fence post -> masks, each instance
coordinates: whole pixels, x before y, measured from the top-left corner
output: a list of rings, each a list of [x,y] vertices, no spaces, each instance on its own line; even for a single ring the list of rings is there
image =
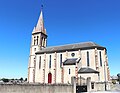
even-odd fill
[[[76,77],[71,77],[71,83],[73,86],[73,93],[76,93]]]
[[[87,80],[87,92],[90,92],[91,90],[91,77],[88,77]]]

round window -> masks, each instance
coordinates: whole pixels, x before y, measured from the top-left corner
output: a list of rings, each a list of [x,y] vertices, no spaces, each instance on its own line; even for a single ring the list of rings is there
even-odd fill
[[[71,56],[74,57],[75,55],[75,53],[71,53]]]

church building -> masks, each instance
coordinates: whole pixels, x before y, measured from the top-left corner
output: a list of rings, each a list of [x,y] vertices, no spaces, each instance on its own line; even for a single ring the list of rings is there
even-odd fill
[[[84,42],[80,43],[63,45],[50,47],[47,47],[47,35],[46,30],[44,26],[43,14],[41,10],[37,25],[34,28],[32,34],[30,50],[29,62],[28,67],[28,82],[31,83],[41,83],[60,84],[70,84],[71,82],[71,77],[76,77],[76,79],[81,78],[79,77],[86,79],[89,77],[91,77],[91,81],[96,82],[106,82],[110,80],[110,75],[108,63],[107,50],[106,48],[97,44],[93,42]]]

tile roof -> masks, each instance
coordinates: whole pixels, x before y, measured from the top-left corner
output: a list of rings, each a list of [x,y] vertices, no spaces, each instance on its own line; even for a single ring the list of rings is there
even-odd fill
[[[106,49],[106,48],[97,44],[93,42],[83,42],[83,43],[69,44],[68,45],[56,46],[43,48],[43,49],[35,53],[38,54],[46,53],[59,52],[68,51],[72,51],[80,49],[82,50],[83,49],[90,49],[97,48],[102,49]]]
[[[99,72],[91,68],[88,68],[84,67],[86,68],[81,68],[78,72],[78,74],[91,73],[99,73]]]

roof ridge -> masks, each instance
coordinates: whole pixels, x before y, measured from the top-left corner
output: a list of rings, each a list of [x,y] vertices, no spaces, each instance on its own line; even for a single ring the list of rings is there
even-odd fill
[[[69,44],[60,45],[56,46],[58,45],[46,47],[45,50],[46,48],[59,47],[64,46],[75,45],[80,44],[91,43],[97,45],[99,45],[91,41],[86,41],[88,42],[82,42]]]
[[[102,49],[106,49],[106,48],[97,44],[93,42],[82,42],[78,43],[70,44],[55,46],[52,46],[44,48],[42,50],[35,52],[37,53],[41,53],[48,52],[46,53],[54,52],[67,51],[72,51],[78,49],[89,49],[93,48],[91,49],[95,48]]]

